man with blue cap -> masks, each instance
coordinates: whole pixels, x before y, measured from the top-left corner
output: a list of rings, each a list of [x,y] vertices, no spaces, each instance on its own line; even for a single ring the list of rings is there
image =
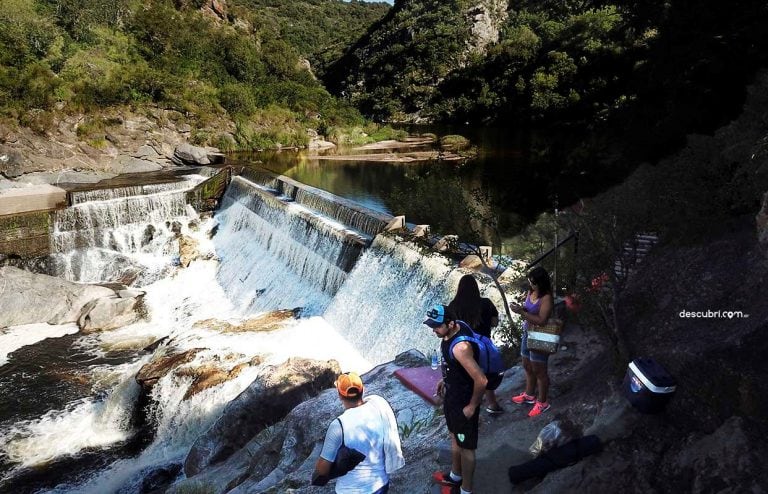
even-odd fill
[[[477,447],[479,419],[479,408],[486,388],[487,378],[477,362],[478,349],[470,341],[461,341],[452,346],[455,339],[460,336],[472,336],[471,330],[467,327],[460,325],[453,310],[444,305],[436,305],[427,312],[427,318],[423,323],[431,328],[435,335],[441,339],[441,349],[445,366],[444,378],[438,383],[437,392],[444,396],[443,408],[448,429],[451,434],[452,458],[451,470],[447,472],[438,471],[433,474],[433,480],[448,487],[450,494],[471,494],[475,467],[475,451]]]

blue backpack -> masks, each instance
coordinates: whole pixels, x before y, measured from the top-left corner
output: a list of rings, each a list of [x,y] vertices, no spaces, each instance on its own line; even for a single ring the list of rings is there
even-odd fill
[[[475,333],[470,326],[463,321],[457,321],[461,327],[469,330],[473,336],[458,336],[451,344],[448,351],[450,357],[453,358],[453,349],[456,344],[463,341],[467,341],[476,344],[478,351],[477,360],[480,367],[489,379],[490,377],[497,376],[506,370],[501,354],[499,350],[489,337]]]

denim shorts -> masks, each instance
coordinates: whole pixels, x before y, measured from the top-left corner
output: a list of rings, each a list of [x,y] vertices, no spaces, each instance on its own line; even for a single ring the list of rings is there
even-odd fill
[[[533,350],[529,350],[527,345],[528,333],[524,329],[521,341],[521,356],[528,359],[533,362],[540,363],[548,363],[549,354],[540,352]]]

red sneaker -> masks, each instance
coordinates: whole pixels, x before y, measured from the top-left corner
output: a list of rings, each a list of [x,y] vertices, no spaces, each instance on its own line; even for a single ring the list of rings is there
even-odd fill
[[[432,478],[433,482],[446,486],[452,487],[456,487],[460,486],[461,481],[455,481],[451,479],[450,472],[437,471],[432,474]]]
[[[510,399],[513,403],[520,404],[526,403],[527,404],[533,404],[536,402],[536,398],[523,392],[518,395],[511,397]]]
[[[535,405],[531,410],[528,415],[530,417],[535,417],[545,412],[550,409],[550,405],[545,402],[536,401]]]

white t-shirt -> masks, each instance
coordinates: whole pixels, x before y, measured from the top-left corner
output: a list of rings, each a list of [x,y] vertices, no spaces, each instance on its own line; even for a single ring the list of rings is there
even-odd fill
[[[389,481],[385,466],[385,451],[384,446],[385,436],[388,432],[388,425],[383,419],[380,411],[375,404],[366,402],[362,405],[348,409],[338,418],[343,422],[344,442],[347,447],[353,448],[364,454],[366,458],[352,470],[336,480],[336,493],[343,494],[371,494],[386,485]],[[334,420],[329,426],[320,456],[327,461],[333,462],[336,456],[336,452],[342,443],[342,431],[338,421]]]

